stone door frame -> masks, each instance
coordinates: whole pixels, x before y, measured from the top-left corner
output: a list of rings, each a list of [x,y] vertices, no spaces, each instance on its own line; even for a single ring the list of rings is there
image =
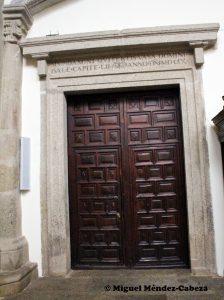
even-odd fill
[[[159,41],[160,47],[153,50],[157,56],[150,54],[151,49],[144,48],[150,43],[140,43],[147,55],[151,55],[146,64],[141,67],[141,62],[145,61],[145,57],[140,55],[136,65],[136,56],[144,50],[133,47],[136,37],[129,37],[125,46],[124,37],[121,44],[119,41],[119,49],[111,52],[111,41],[108,47],[108,35],[105,39],[105,44],[102,44],[102,33],[98,33],[99,41],[96,42],[97,33],[91,34],[88,41],[80,41],[80,34],[73,37],[77,42],[71,41],[71,37],[67,36],[50,39],[42,38],[25,40],[21,44],[25,56],[31,56],[38,60],[38,71],[41,83],[41,191],[42,249],[43,271],[45,276],[67,275],[71,268],[69,217],[68,179],[67,135],[67,116],[66,93],[82,93],[117,92],[127,90],[160,87],[179,86],[180,91],[185,163],[190,256],[191,273],[196,274],[216,274],[212,204],[210,187],[208,150],[205,122],[204,103],[202,93],[201,66],[203,62],[203,51],[204,47],[215,43],[214,31],[206,24],[205,36],[197,35],[191,29],[188,46],[184,45],[181,37],[183,29],[178,28],[180,34],[177,39],[178,44],[168,43],[169,28],[164,28],[163,41],[164,45],[161,49],[161,33]],[[112,60],[115,52],[118,58],[127,63],[115,69],[108,61]],[[91,55],[86,52],[90,47],[91,42],[96,44],[98,42],[100,51],[94,50]],[[113,33],[109,36],[115,45],[123,32]],[[137,31],[138,41],[145,32]],[[170,51],[178,52],[177,60]],[[186,62],[180,59],[185,52]],[[83,62],[88,61],[88,66],[84,68]],[[77,65],[81,56],[83,61]],[[81,51],[79,43],[83,43]],[[66,56],[61,55],[65,51]],[[149,39],[153,39],[150,34]]]

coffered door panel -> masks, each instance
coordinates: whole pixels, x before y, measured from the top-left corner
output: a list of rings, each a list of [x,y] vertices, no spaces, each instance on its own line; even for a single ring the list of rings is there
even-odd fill
[[[130,203],[132,211],[133,237],[134,237],[132,246],[133,252],[133,259],[132,264],[137,267],[151,267],[188,266],[187,222],[185,196],[183,151],[181,122],[180,105],[178,91],[173,89],[169,90],[154,91],[131,94],[127,95],[125,108],[130,166],[132,185],[132,190]]]
[[[179,94],[177,89],[166,89],[140,92],[70,96],[68,100],[68,132],[70,219],[72,262],[73,268],[86,267],[133,267],[137,268],[170,267],[188,267],[187,215],[185,193],[183,145]]]
[[[110,97],[100,96],[80,96],[76,98],[68,104],[69,159],[70,202],[71,245],[72,255],[72,263],[73,267],[104,266],[118,266],[124,264],[123,227],[122,202],[121,199],[122,188],[121,165],[121,119],[123,116],[123,107],[119,101]]]

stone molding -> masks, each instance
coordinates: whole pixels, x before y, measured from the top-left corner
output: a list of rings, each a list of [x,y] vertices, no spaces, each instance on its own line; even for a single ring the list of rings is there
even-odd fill
[[[37,60],[38,73],[40,77],[41,117],[41,174],[42,240],[43,270],[44,276],[55,276],[64,275],[70,271],[70,246],[68,189],[67,134],[66,93],[85,93],[105,91],[118,91],[175,85],[180,87],[183,125],[186,178],[188,210],[191,270],[193,274],[201,275],[216,274],[214,235],[209,173],[208,148],[206,136],[201,70],[197,68],[202,58],[201,49],[214,45],[218,28],[217,24],[201,25],[175,26],[162,29],[160,34],[158,28],[143,29],[122,31],[60,36],[34,39],[23,39],[20,44],[25,56],[30,56]]]
[[[15,4],[26,5],[29,9],[31,14],[33,15],[38,13],[49,7],[54,5],[58,3],[64,1],[62,0],[12,0],[7,2],[10,3],[7,5],[14,6]]]
[[[201,94],[201,83],[198,77],[197,71],[193,65],[189,70],[187,65],[186,69],[178,70],[173,69],[165,70],[158,68],[151,72],[144,71],[116,74],[98,74],[80,77],[63,78],[50,78],[48,73],[46,79],[46,86],[42,83],[41,97],[42,105],[42,133],[41,142],[42,146],[41,157],[42,170],[41,181],[42,222],[43,268],[45,276],[51,276],[66,275],[70,270],[70,248],[69,221],[68,181],[67,158],[66,101],[65,94],[71,92],[75,93],[98,92],[107,90],[114,91],[120,91],[133,88],[137,89],[160,86],[179,85],[181,92],[181,99],[185,152],[185,163],[187,187],[187,201],[189,222],[190,259],[192,273],[198,275],[216,274],[215,259],[214,234],[209,179],[209,164],[207,158],[207,145],[203,109],[203,102]],[[54,224],[60,224],[59,228]]]
[[[58,3],[64,1],[62,0],[26,0],[26,3],[30,10],[32,14],[33,15],[42,11]]]
[[[107,51],[111,50],[118,51],[127,47],[130,49],[133,48],[139,49],[149,47],[165,47],[180,46],[194,49],[195,59],[195,63],[199,66],[203,64],[203,49],[213,46],[216,42],[217,38],[217,33],[219,29],[219,24],[213,23],[211,24],[190,25],[172,26],[165,26],[149,28],[132,29],[117,31],[110,31],[78,34],[36,38],[22,39],[20,42],[20,46],[22,47],[24,56],[36,57],[40,54],[47,53],[51,56],[55,56],[59,54],[66,54],[72,51],[74,53],[83,53],[90,50],[99,51]]]
[[[32,24],[32,17],[26,5],[16,5],[14,6],[4,6],[3,9],[3,34],[4,40],[5,42],[16,43],[24,36],[26,36],[27,33]]]

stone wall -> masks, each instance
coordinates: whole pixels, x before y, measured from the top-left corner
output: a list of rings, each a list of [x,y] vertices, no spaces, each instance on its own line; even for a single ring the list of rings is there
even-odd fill
[[[2,74],[1,70],[2,72],[2,64],[3,48],[3,23],[2,12],[2,8],[4,0],[0,0],[0,91],[1,89]]]

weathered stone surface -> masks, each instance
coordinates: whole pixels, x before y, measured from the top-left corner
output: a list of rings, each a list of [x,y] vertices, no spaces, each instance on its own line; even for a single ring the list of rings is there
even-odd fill
[[[0,95],[1,93],[1,89],[2,73],[2,69],[3,53],[3,36],[4,35],[0,34]],[[3,20],[2,9],[4,1],[5,0],[0,0],[0,33],[4,32],[3,31]]]
[[[18,269],[22,266],[27,263],[28,251],[28,245],[26,239],[22,236],[19,241],[18,239],[18,244],[11,244],[11,247],[6,249],[1,249],[0,256],[0,271],[1,271],[0,275],[5,272],[13,271]],[[4,241],[2,238],[1,243],[3,244],[4,242],[4,247],[7,243],[7,240]]]
[[[17,140],[19,140],[19,136],[21,125],[21,94],[22,72],[22,61],[21,52],[17,44],[6,43],[4,48],[3,65],[3,75],[1,96],[0,111],[1,115],[0,126],[1,129],[12,129],[17,131]]]
[[[2,10],[4,15],[3,22],[3,33],[4,41],[17,44],[18,40],[24,35],[25,35],[32,24],[32,17],[26,5],[22,3],[15,3],[12,5],[4,5]]]
[[[19,155],[18,150],[20,141],[18,139],[18,135],[17,130],[1,130],[0,128],[0,140],[1,158],[1,162],[11,161],[13,157],[13,159],[17,158]]]
[[[0,164],[0,191],[2,192],[9,191],[14,189],[18,186],[19,180],[18,176],[19,176],[18,168],[16,168],[5,166]]]
[[[24,55],[28,56],[37,57],[38,54],[49,53],[55,57],[59,55],[71,53],[87,53],[87,51],[92,52],[92,53],[110,51],[115,52],[125,48],[128,48],[133,50],[138,49],[148,50],[156,46],[160,46],[191,47],[196,44],[200,44],[200,48],[206,48],[215,44],[217,37],[217,32],[219,28],[219,24],[216,23],[212,24],[189,25],[175,26],[165,26],[149,28],[119,30],[113,31],[108,31],[67,35],[26,39],[22,40],[20,44],[23,49]],[[197,56],[195,61],[197,64]]]
[[[123,72],[128,73],[148,71],[163,70],[181,69],[183,68],[192,67],[194,63],[192,53],[184,49],[162,49],[158,48],[153,51],[149,51],[131,55],[127,53],[123,52],[123,56],[118,55],[104,56],[94,59],[94,57],[83,59],[78,57],[74,60],[67,58],[62,59],[58,62],[49,63],[48,75],[51,79],[85,76],[90,76],[95,74],[99,75],[108,74],[119,74]]]
[[[4,244],[2,240],[3,239],[17,238],[21,233],[21,211],[20,202],[18,201],[19,193],[18,187],[17,189],[6,192],[1,192],[0,205],[1,208],[0,213],[0,226],[1,230],[0,241],[2,241],[0,244],[0,249],[4,248]]]
[[[23,5],[26,4],[29,9],[29,10],[32,14],[33,15],[40,12],[45,9],[49,7],[62,1],[63,0],[8,0],[7,3],[9,5],[14,6],[15,4],[19,5]]]
[[[224,278],[200,277],[191,276],[189,272],[184,270],[169,270],[169,275],[166,270],[143,270],[113,270],[113,272],[104,270],[92,271],[85,270],[83,271],[73,271],[69,278],[42,278],[35,281],[22,293],[15,296],[6,298],[6,300],[48,300],[52,299],[57,300],[70,299],[68,300],[81,299],[94,299],[99,300],[108,299],[138,299],[179,300],[185,299],[223,300],[224,284]],[[180,286],[185,287],[207,287],[208,291],[172,291],[168,292],[162,291],[144,291],[144,285],[149,286],[162,287],[167,286],[176,288]],[[126,292],[118,291],[113,291],[113,285],[128,287],[132,286],[137,288],[141,285],[141,291],[130,291]],[[104,287],[110,284],[111,290],[107,292]]]
[[[0,298],[1,296],[12,295],[18,293],[24,289],[30,282],[38,277],[37,266],[36,264],[28,263],[22,266],[22,267],[11,272],[0,273]]]
[[[29,264],[28,245],[26,239],[21,236],[21,210],[19,184],[20,178],[20,142],[21,120],[21,95],[22,73],[22,57],[20,49],[17,43],[21,36],[26,33],[28,28],[31,23],[30,15],[25,6],[15,6],[13,7],[3,8],[4,16],[4,28],[3,32],[4,38],[4,48],[2,70],[0,109],[0,171],[0,268],[0,296],[5,295],[12,294],[19,291],[23,288],[30,282],[33,273],[36,273],[36,264]]]

